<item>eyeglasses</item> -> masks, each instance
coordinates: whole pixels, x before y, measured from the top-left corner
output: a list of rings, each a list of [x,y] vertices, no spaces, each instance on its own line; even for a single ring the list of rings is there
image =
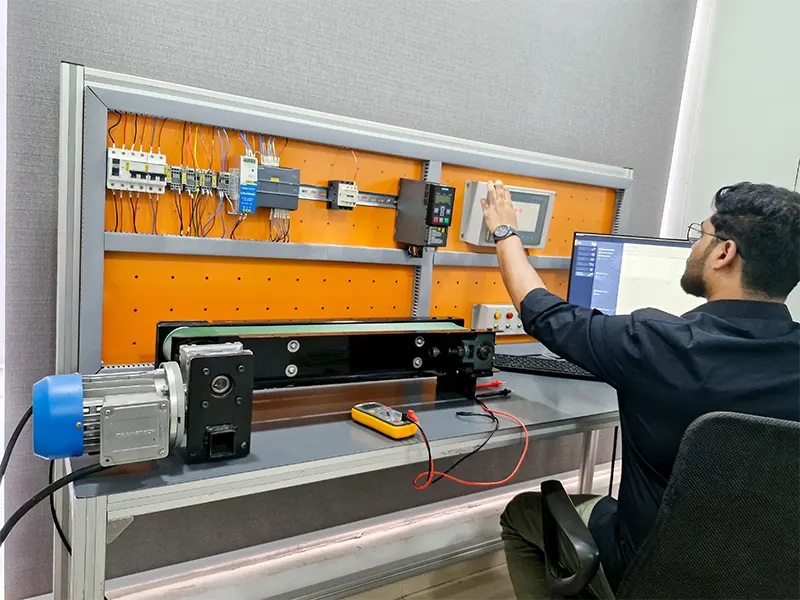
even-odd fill
[[[704,231],[701,223],[693,223],[688,226],[686,237],[688,241],[694,245],[701,240],[703,235],[709,235],[720,241],[735,241],[730,238],[726,238],[715,234]],[[737,252],[740,257],[744,258],[739,244],[737,242]]]

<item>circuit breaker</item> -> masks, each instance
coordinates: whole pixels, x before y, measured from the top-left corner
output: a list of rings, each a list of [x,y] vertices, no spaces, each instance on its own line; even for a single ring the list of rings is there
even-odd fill
[[[552,215],[555,192],[514,186],[507,186],[510,192],[511,200],[517,215],[517,231],[524,248],[539,249],[544,247],[547,241],[547,234]],[[486,197],[488,192],[488,182],[466,181],[460,227],[460,239],[472,245],[483,247],[494,246],[493,232],[488,231],[484,223],[481,199]]]
[[[510,304],[473,304],[471,328],[476,329],[493,329],[497,335],[520,335],[525,334],[521,320],[515,307]]]
[[[442,247],[446,245],[448,232],[452,219],[455,189],[451,186],[403,178],[400,183],[395,224],[394,241],[413,246]]]
[[[109,148],[107,152],[107,189],[143,193],[164,194],[170,169],[165,155],[123,149]]]

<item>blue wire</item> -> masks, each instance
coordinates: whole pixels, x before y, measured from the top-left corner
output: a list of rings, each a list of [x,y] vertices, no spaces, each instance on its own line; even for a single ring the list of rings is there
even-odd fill
[[[221,213],[222,229],[222,234],[221,238],[224,239],[226,236],[226,230],[225,215]],[[224,205],[224,199],[222,195],[220,195],[220,203]]]
[[[152,194],[150,194],[149,198],[153,219],[152,229],[151,233],[153,234],[157,233],[156,232],[157,217],[155,205],[152,196]]]
[[[252,148],[245,135],[244,132],[240,132],[240,136],[244,143],[247,149],[252,153]]]
[[[202,229],[203,237],[206,237],[210,231],[209,226],[219,213],[222,207],[222,199],[220,202],[216,210],[205,224]]]

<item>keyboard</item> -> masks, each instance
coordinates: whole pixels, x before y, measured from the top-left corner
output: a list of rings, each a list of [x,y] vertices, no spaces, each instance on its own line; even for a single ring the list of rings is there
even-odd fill
[[[518,355],[496,354],[494,366],[502,371],[518,372],[529,374],[598,381],[598,378],[580,367],[564,359],[542,355]]]

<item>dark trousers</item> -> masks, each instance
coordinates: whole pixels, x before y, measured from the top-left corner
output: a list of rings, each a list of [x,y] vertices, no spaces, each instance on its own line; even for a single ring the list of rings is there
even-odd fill
[[[542,516],[542,494],[531,492],[519,495],[510,502],[501,517],[502,535],[509,574],[518,600],[529,600],[561,597],[548,591],[545,576],[545,561],[543,549]],[[587,589],[598,599],[613,599],[614,595],[608,583],[601,567]],[[586,495],[573,495],[571,499],[582,519],[587,524],[593,508],[601,497]],[[577,562],[571,548],[570,549],[562,538],[560,545],[560,555],[566,569],[572,572],[577,571]]]

